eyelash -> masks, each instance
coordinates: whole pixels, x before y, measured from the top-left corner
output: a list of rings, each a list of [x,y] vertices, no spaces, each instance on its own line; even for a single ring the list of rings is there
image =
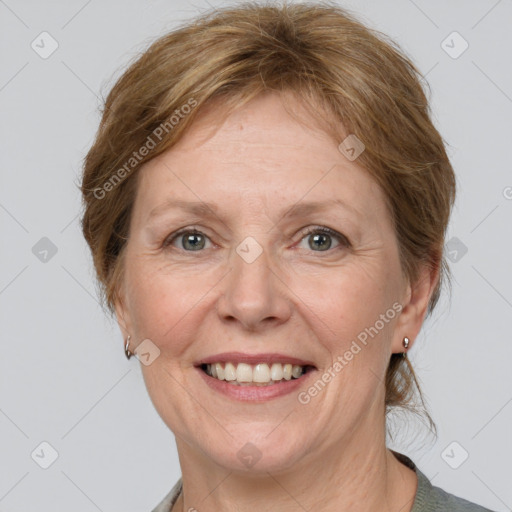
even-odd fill
[[[323,226],[314,226],[301,233],[301,241],[308,236],[314,234],[325,234],[334,238],[339,242],[341,247],[349,248],[351,245],[350,241],[343,235],[330,228]],[[173,242],[181,236],[185,234],[194,234],[209,238],[207,235],[194,227],[189,228],[185,228],[167,237],[163,244],[164,248],[172,247]],[[331,249],[331,248],[324,251],[311,251],[320,253],[324,252],[328,253],[340,248],[339,246]],[[201,251],[188,251],[181,249],[184,252],[192,253],[195,252],[203,252]]]

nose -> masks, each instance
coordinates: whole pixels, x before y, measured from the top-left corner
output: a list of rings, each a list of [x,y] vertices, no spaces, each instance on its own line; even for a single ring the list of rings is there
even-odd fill
[[[217,302],[217,312],[223,322],[239,323],[244,329],[252,331],[260,331],[270,327],[275,327],[287,321],[292,313],[292,303],[289,297],[289,289],[268,256],[268,251],[264,250],[252,263],[247,261],[237,253],[233,253],[231,269],[224,280],[224,286]]]

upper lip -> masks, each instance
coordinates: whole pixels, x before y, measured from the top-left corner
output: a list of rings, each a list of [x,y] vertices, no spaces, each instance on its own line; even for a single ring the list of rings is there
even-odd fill
[[[289,363],[301,366],[310,366],[315,367],[314,363],[310,361],[279,353],[270,353],[250,354],[239,352],[224,352],[203,358],[194,365],[196,366],[200,366],[204,364],[223,363],[231,362],[232,363],[243,363],[250,364],[265,363],[269,364],[278,363],[284,364]]]

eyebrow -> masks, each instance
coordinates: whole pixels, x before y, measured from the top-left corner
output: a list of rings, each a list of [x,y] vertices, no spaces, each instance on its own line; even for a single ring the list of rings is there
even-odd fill
[[[215,204],[201,201],[170,200],[152,209],[148,216],[150,219],[163,213],[169,210],[180,209],[197,216],[206,217],[215,217],[217,216],[215,212],[219,209]]]
[[[297,216],[295,217],[305,216],[313,213],[325,211],[334,206],[348,210],[358,217],[362,217],[361,213],[354,207],[343,200],[339,198],[324,201],[302,202],[297,203],[290,208],[283,214],[283,218]]]
[[[314,213],[325,211],[334,206],[340,207],[349,211],[358,217],[362,217],[361,213],[351,205],[339,198],[322,201],[298,202],[286,210],[280,212],[280,219],[305,216]],[[170,200],[150,210],[149,219],[159,215],[169,210],[180,209],[197,216],[206,218],[219,217],[217,213],[219,208],[214,203],[199,201]]]

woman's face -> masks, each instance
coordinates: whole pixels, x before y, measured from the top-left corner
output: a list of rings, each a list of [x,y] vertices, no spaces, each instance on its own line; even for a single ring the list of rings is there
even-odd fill
[[[210,130],[218,112],[214,108],[199,118],[178,145],[146,164],[141,172],[125,257],[125,271],[117,313],[124,335],[131,334],[131,350],[145,339],[149,351],[142,369],[148,392],[162,419],[177,436],[178,446],[206,464],[218,464],[231,470],[265,471],[282,469],[323,457],[323,462],[358,439],[359,443],[384,442],[384,380],[391,352],[401,352],[403,335],[413,339],[422,321],[409,319],[411,291],[400,270],[397,241],[382,191],[365,171],[339,151],[338,144],[318,129],[295,121],[285,110],[276,94],[257,98],[230,116],[212,137]],[[224,372],[224,378],[263,381],[259,384],[241,385],[217,378]],[[204,363],[221,363],[216,377],[206,374]],[[290,364],[308,368],[299,378],[289,376]],[[291,367],[295,377],[303,370]],[[268,386],[269,374],[276,382]]]

